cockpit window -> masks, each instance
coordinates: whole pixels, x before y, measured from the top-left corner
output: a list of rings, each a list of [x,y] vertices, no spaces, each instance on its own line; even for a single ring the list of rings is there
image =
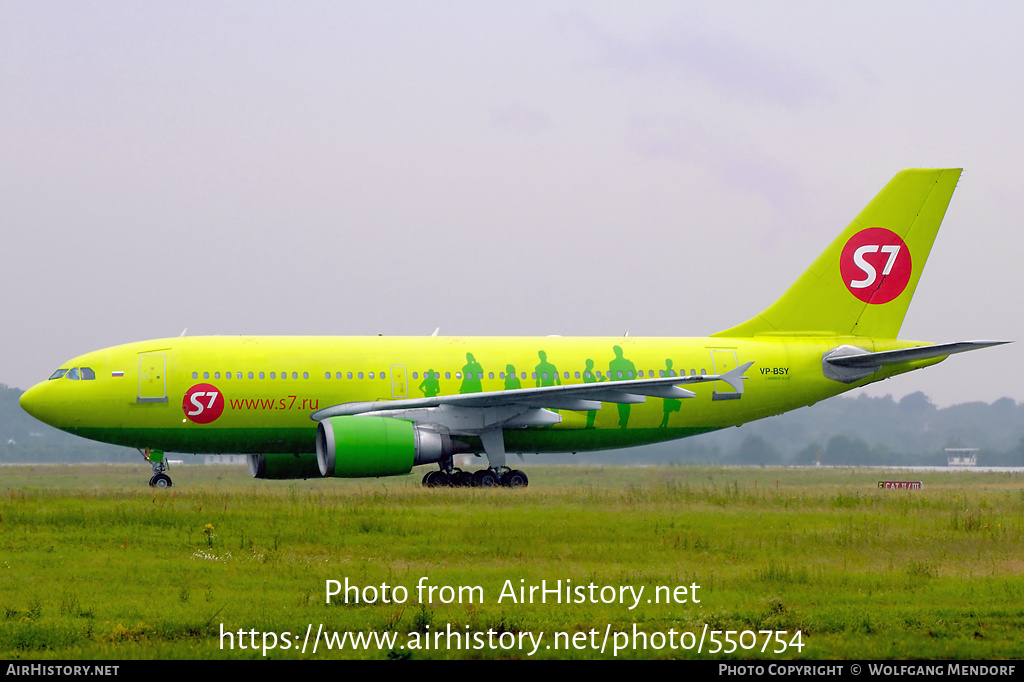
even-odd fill
[[[49,379],[58,379],[62,377],[72,380],[95,380],[96,376],[95,371],[91,368],[85,366],[80,368],[64,369],[58,369]]]

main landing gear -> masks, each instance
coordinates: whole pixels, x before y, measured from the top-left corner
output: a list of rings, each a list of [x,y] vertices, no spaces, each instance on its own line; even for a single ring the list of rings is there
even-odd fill
[[[156,450],[147,449],[140,451],[145,459],[152,465],[153,475],[149,480],[149,486],[164,489],[172,486],[172,480],[166,473],[167,467],[163,451]]]
[[[522,471],[503,467],[499,469],[488,468],[472,472],[464,471],[459,469],[430,471],[425,474],[422,481],[423,487],[496,487],[500,486],[512,488],[527,487],[529,483],[527,475]]]
[[[499,427],[489,430],[480,432],[479,437],[489,463],[489,467],[472,473],[455,468],[453,459],[450,455],[438,461],[440,471],[431,471],[424,475],[422,483],[424,487],[500,487],[519,488],[528,487],[529,481],[524,471],[512,469],[505,465],[506,455],[502,431]]]

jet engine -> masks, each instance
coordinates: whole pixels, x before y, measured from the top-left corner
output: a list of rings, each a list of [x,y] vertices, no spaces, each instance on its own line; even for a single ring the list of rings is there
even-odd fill
[[[316,457],[321,475],[347,478],[364,477],[376,477],[408,474],[415,465],[434,463],[459,452],[467,452],[472,449],[466,444],[452,440],[448,434],[415,424],[411,421],[387,417],[365,416],[338,416],[322,420],[317,427]]]
[[[261,454],[247,454],[247,462],[249,471],[253,478],[262,479],[297,479],[318,478],[322,476],[318,465],[316,455],[312,453],[300,454]]]

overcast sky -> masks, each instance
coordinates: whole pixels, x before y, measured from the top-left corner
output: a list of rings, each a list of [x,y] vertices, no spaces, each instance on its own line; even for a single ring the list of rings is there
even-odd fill
[[[703,336],[744,321],[772,302],[899,169],[916,166],[965,168],[900,336],[936,342],[988,338],[1022,340],[1024,112],[1024,5],[1008,2],[484,2],[60,2],[0,0],[0,382],[26,389],[74,355],[119,343],[181,334],[371,334],[520,335]],[[1024,397],[1024,343],[953,357],[941,365],[863,389],[873,395],[927,392],[937,404]]]

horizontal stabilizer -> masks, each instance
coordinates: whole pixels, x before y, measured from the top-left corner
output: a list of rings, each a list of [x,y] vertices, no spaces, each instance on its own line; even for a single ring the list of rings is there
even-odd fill
[[[867,368],[949,356],[953,354],[1009,343],[1008,341],[964,341],[949,343],[916,347],[912,348],[875,352],[863,352],[855,354],[834,356],[827,359],[830,364],[853,368]]]
[[[851,383],[867,377],[885,366],[946,357],[950,355],[1008,343],[1007,341],[965,341],[942,344],[920,346],[911,348],[872,352],[853,346],[845,345],[825,353],[822,359],[823,371],[826,377],[845,383]]]

